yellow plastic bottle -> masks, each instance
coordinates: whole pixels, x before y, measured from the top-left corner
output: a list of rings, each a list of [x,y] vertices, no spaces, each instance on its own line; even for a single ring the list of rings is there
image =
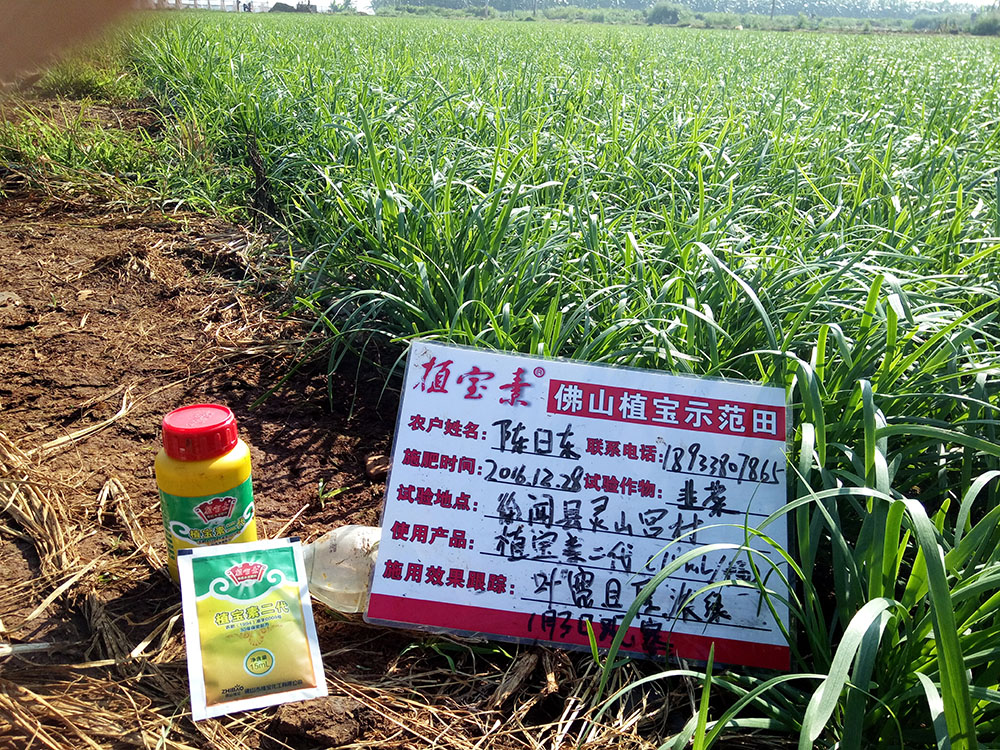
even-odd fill
[[[168,566],[171,577],[178,581],[176,554],[179,549],[235,542],[255,541],[257,537],[252,486],[250,453],[248,445],[238,437],[235,417],[228,407],[211,404],[199,404],[179,408],[169,413],[163,420],[163,446],[155,460],[155,474],[160,497],[168,554]]]

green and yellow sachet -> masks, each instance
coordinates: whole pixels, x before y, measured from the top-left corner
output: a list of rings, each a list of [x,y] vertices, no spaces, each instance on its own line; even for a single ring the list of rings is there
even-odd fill
[[[255,709],[287,702],[325,696],[327,692],[299,540],[281,539],[181,550],[177,558],[182,592],[193,719],[198,720],[249,709]]]

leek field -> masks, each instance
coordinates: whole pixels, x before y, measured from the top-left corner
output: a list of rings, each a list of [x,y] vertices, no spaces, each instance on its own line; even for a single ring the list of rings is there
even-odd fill
[[[154,97],[167,134],[95,134],[83,145],[72,131],[39,124],[0,126],[0,150],[66,179],[121,180],[144,199],[252,220],[277,239],[264,264],[294,291],[289,311],[315,323],[303,356],[327,358],[330,369],[366,359],[393,377],[408,338],[426,336],[461,344],[785,385],[794,415],[787,507],[767,523],[791,525],[793,672],[780,675],[669,666],[650,681],[695,676],[705,690],[683,731],[656,739],[670,747],[706,747],[759,728],[805,747],[967,748],[1000,746],[1000,78],[1000,44],[979,38],[784,34],[503,22],[169,14],[128,31],[121,40],[138,90]],[[597,710],[622,697],[605,691]],[[616,661],[601,654],[606,679]]]

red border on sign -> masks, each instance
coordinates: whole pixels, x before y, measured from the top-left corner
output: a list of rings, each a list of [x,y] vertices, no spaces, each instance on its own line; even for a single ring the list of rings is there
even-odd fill
[[[557,379],[549,381],[549,390],[546,406],[547,413],[563,416],[582,417],[632,424],[637,424],[708,433],[772,440],[782,442],[786,441],[785,407],[745,402],[735,400],[693,396]],[[559,389],[565,386],[576,389],[577,402],[573,408],[559,408]],[[659,400],[664,400],[672,405],[673,421],[657,417],[647,412]],[[626,395],[644,400],[646,406],[636,413],[621,407]],[[722,407],[741,411],[740,427],[733,427],[735,418],[731,416],[726,419],[726,427],[720,427]],[[770,429],[764,429],[757,422],[758,411],[765,418]]]
[[[426,626],[451,630],[490,634],[521,639],[545,641],[561,645],[589,646],[588,636],[578,620],[568,620],[571,630],[558,641],[551,641],[527,630],[530,614],[372,593],[365,619],[387,621],[402,624]],[[673,632],[662,637],[669,640],[672,656],[707,662],[710,646],[715,645],[714,660],[719,663],[788,671],[790,667],[790,650],[787,646]],[[626,636],[641,644],[642,637],[639,627],[631,627]],[[628,653],[642,653],[636,649]]]

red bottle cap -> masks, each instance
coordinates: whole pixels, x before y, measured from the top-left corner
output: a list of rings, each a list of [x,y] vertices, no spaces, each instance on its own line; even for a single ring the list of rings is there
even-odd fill
[[[238,441],[237,428],[235,417],[231,410],[225,406],[210,404],[199,404],[178,408],[165,416],[162,425],[164,450],[170,458],[183,461],[195,461],[209,459],[223,455],[235,447]]]

